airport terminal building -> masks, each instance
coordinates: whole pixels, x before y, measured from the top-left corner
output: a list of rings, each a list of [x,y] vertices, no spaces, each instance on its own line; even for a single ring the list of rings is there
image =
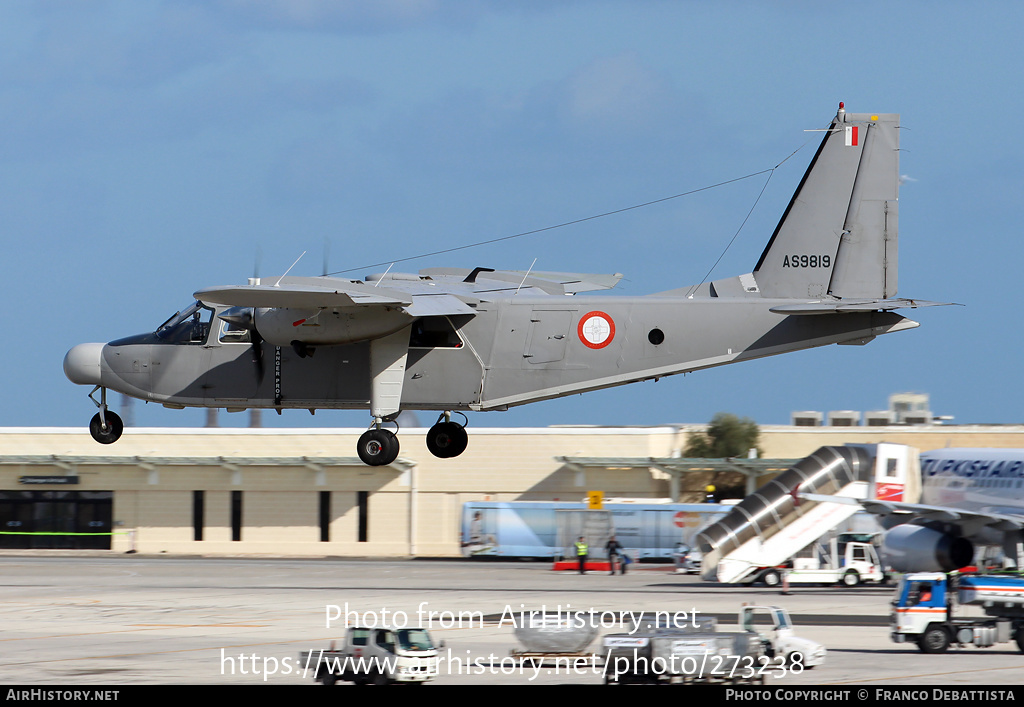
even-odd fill
[[[945,447],[1024,447],[1024,426],[761,426],[762,460],[705,461],[681,459],[688,433],[704,429],[703,424],[653,427],[474,428],[467,451],[456,459],[436,459],[426,449],[423,430],[402,430],[402,453],[391,466],[367,467],[350,454],[362,429],[186,429],[128,428],[116,445],[96,445],[86,429],[8,428],[0,431],[0,548],[33,550],[51,548],[196,555],[353,556],[459,556],[463,504],[475,501],[580,501],[595,489],[609,498],[700,500],[688,492],[690,473],[728,469],[746,475],[748,489],[823,445],[888,442],[910,445],[923,451]]]

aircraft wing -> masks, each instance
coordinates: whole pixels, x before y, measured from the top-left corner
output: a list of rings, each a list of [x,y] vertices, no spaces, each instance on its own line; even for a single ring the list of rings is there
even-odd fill
[[[620,273],[608,274],[592,274],[549,272],[530,272],[530,277],[535,277],[540,279],[547,280],[563,285],[566,293],[574,293],[613,289],[624,276]],[[512,271],[519,275],[526,275],[526,271]]]
[[[449,267],[439,267],[419,270],[421,275],[435,279],[470,283],[482,289],[493,289],[493,282],[510,285],[514,288],[521,286],[539,287],[550,294],[573,294],[581,292],[612,289],[623,277],[622,273],[606,274],[566,273],[560,272],[494,270],[485,268],[469,269]]]
[[[412,296],[402,292],[369,286],[361,286],[357,283],[346,287],[324,287],[289,285],[272,286],[260,285],[240,285],[209,288],[195,292],[193,297],[202,302],[244,307],[309,309],[328,307],[350,307],[364,305],[378,305],[404,307],[413,304]]]
[[[980,527],[989,526],[999,530],[1019,530],[1024,528],[1024,516],[1003,514],[994,512],[965,510],[941,506],[874,500],[864,500],[860,502],[866,511],[879,515],[909,515],[926,522],[931,521],[949,523],[962,527],[965,531],[976,532]]]
[[[391,288],[374,286],[363,282],[321,278],[296,278],[278,285],[244,285],[209,288],[193,293],[196,299],[204,302],[244,307],[309,309],[378,306],[400,308],[412,317],[474,315],[476,311],[457,296],[444,292],[406,292]]]
[[[846,300],[830,302],[820,302],[778,305],[770,308],[772,312],[781,314],[794,315],[812,315],[880,311],[889,311],[904,308],[915,308],[935,306],[947,306],[955,303],[948,303],[899,298],[893,299],[867,300]]]
[[[1024,516],[984,511],[965,510],[943,506],[867,499],[856,499],[828,495],[800,493],[800,498],[820,502],[829,502],[847,504],[859,504],[867,511],[875,515],[903,517],[924,522],[935,522],[948,523],[960,527],[965,535],[972,535],[985,526],[998,530],[1019,530],[1024,528]]]
[[[412,304],[404,307],[405,312],[414,317],[437,316],[475,315],[476,311],[456,296],[449,294],[440,294],[438,295],[414,295]]]

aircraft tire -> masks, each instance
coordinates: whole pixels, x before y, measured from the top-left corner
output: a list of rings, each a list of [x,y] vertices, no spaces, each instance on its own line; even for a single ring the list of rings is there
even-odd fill
[[[371,429],[361,435],[357,444],[357,452],[361,460],[369,466],[382,466],[392,463],[397,458],[400,448],[399,441],[393,433],[385,429]]]
[[[102,444],[110,444],[116,442],[122,434],[124,425],[120,417],[115,413],[107,410],[105,416],[108,428],[104,429],[99,412],[94,416],[90,422],[90,433],[94,440]]]
[[[447,422],[440,422],[431,427],[426,436],[426,442],[428,449],[436,458],[450,458],[458,456],[464,452],[468,444],[468,435],[462,425],[449,421]]]

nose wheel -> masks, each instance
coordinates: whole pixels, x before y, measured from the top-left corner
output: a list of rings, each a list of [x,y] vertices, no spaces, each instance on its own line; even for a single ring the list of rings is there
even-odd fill
[[[116,442],[122,434],[124,427],[122,419],[115,413],[108,409],[106,399],[106,388],[97,387],[88,395],[100,410],[90,421],[90,433],[94,440],[102,444],[110,444]],[[101,400],[97,402],[93,396],[98,388],[101,392]]]
[[[396,435],[389,430],[375,427],[366,431],[359,439],[357,446],[357,452],[361,460],[366,464],[372,466],[382,466],[390,464],[396,460],[400,449],[399,441]]]
[[[116,442],[122,434],[124,426],[120,417],[114,412],[107,410],[101,418],[101,413],[97,413],[90,422],[90,432],[94,440],[102,444],[110,444]]]
[[[458,456],[464,452],[468,444],[468,436],[464,425],[450,421],[450,413],[446,413],[438,418],[438,422],[428,430],[426,437],[426,444],[429,451],[438,458],[450,458]]]

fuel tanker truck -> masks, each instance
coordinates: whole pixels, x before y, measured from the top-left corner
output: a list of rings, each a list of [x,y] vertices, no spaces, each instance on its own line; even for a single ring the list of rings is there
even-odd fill
[[[952,644],[986,647],[1013,640],[1024,653],[1024,577],[1019,574],[941,573],[910,573],[902,576],[897,586],[891,616],[891,638],[896,643],[915,642],[921,651],[927,653],[943,653]]]

